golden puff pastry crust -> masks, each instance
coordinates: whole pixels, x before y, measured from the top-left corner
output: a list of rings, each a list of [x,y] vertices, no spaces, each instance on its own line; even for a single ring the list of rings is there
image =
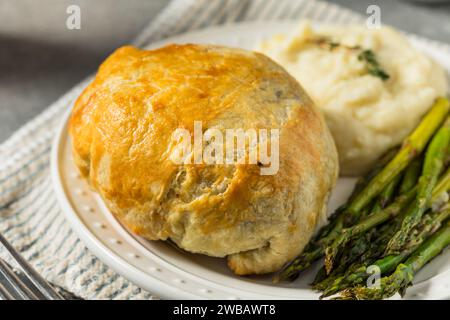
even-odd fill
[[[141,50],[128,46],[118,49],[100,67],[95,79],[84,91],[76,101],[70,121],[70,128],[75,162],[94,190],[99,193],[111,211],[121,222],[138,235],[151,240],[171,240],[187,251],[218,257],[227,257],[229,266],[237,275],[260,274],[276,271],[300,253],[309,240],[319,222],[324,220],[328,196],[337,179],[338,161],[334,143],[323,119],[298,83],[281,67],[262,54],[220,46],[187,44],[183,45],[171,45],[155,50]],[[203,130],[214,128],[222,131],[229,128],[279,129],[279,171],[272,175],[261,175],[259,164],[176,164],[170,158],[173,146],[172,134],[179,127],[193,132],[194,121],[201,121]]]

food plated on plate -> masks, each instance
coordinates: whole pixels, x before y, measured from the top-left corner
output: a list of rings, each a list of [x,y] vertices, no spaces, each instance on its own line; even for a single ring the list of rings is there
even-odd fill
[[[73,110],[70,125],[75,160],[82,173],[101,196],[117,219],[138,235],[151,240],[171,240],[186,251],[217,257],[227,257],[229,267],[237,274],[258,274],[276,271],[299,254],[312,235],[318,223],[326,220],[326,204],[338,173],[337,155],[334,143],[322,116],[297,82],[282,68],[264,55],[248,51],[215,46],[193,45],[170,45],[156,50],[141,50],[131,47],[125,47],[118,50],[103,63],[95,79],[79,97]],[[229,129],[248,130],[279,130],[279,140],[266,146],[274,153],[276,143],[279,150],[278,170],[272,174],[260,174],[267,164],[258,152],[254,163],[215,163],[196,162],[195,150],[187,155],[191,163],[178,164],[172,160],[178,148],[172,134],[181,128],[195,134],[195,121],[201,124],[200,135]],[[262,150],[262,139],[247,141],[248,146],[242,150],[249,156],[253,150]]]
[[[448,102],[444,97],[448,83],[441,68],[419,52],[412,55],[429,67],[417,73],[393,68],[378,54],[384,47],[371,46],[371,42],[358,44],[321,36],[321,47],[309,54],[334,54],[333,50],[344,50],[340,68],[345,69],[347,62],[359,62],[359,73],[350,75],[349,81],[374,83],[372,78],[379,82],[386,109],[407,110],[411,115],[397,131],[388,124],[383,135],[369,126],[367,140],[354,141],[351,154],[362,159],[340,160],[344,166],[356,161],[355,172],[343,172],[354,175],[365,172],[349,200],[311,240],[314,230],[325,223],[327,201],[338,174],[338,155],[327,125],[331,128],[335,140],[346,123],[355,138],[355,127],[368,125],[360,118],[330,117],[313,95],[299,75],[301,68],[285,66],[287,70],[260,53],[211,45],[171,45],[153,50],[141,50],[130,47],[121,48],[103,63],[95,79],[76,101],[70,122],[74,159],[80,170],[117,219],[131,231],[149,240],[170,240],[186,251],[217,257],[227,257],[229,267],[238,275],[260,274],[278,271],[277,278],[284,281],[295,278],[313,262],[325,256],[325,265],[316,278],[315,287],[327,295],[341,292],[345,298],[384,298],[405,287],[419,269],[445,247],[448,241],[446,200],[448,179],[446,175],[448,135]],[[337,96],[336,101],[343,115],[347,102],[352,115],[371,111],[379,123],[383,122],[382,104],[362,105],[370,86],[362,84],[357,91],[345,90]],[[366,268],[384,258],[389,260],[389,268],[381,269],[386,292],[366,291]],[[228,140],[227,129],[244,132],[244,143],[239,145],[239,135]],[[414,78],[424,74],[424,81],[408,79],[398,74],[409,73]],[[407,100],[404,95],[418,94],[420,99]],[[352,270],[353,281],[348,281],[347,270]],[[345,91],[356,100],[344,100]],[[364,150],[371,142],[377,146],[372,150]],[[379,161],[372,160],[388,150]],[[229,140],[234,150],[228,155]],[[293,61],[300,53],[293,50]],[[326,96],[327,85],[321,85]],[[325,122],[319,110],[325,111]],[[280,53],[287,47],[280,44]]]

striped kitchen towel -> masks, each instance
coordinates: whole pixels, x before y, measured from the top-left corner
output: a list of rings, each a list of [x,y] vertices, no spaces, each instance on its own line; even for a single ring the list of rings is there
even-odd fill
[[[55,128],[61,121],[62,116],[72,105],[74,100],[92,78],[88,78],[64,95],[39,116],[27,124],[0,146],[0,231],[46,279],[64,288],[85,299],[146,299],[157,298],[150,292],[146,292],[116,273],[89,252],[65,219],[54,194],[49,171],[49,156]],[[139,46],[144,46],[161,39],[195,29],[240,21],[308,18],[327,22],[342,23],[362,22],[363,17],[350,11],[328,3],[309,0],[175,0],[170,2],[160,15],[144,29],[134,43]],[[12,263],[7,254],[0,247],[0,256]]]

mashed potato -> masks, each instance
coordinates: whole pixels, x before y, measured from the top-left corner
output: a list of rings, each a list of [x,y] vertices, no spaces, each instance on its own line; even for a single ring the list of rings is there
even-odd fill
[[[269,56],[288,70],[302,85],[323,112],[333,135],[338,149],[342,175],[357,175],[366,172],[382,154],[391,147],[397,145],[417,124],[436,98],[446,94],[448,86],[446,75],[442,68],[423,54],[414,49],[404,36],[390,28],[384,27],[377,30],[371,30],[362,26],[333,26],[314,28],[308,23],[303,23],[293,36],[278,35],[261,43],[257,50]],[[373,71],[373,64],[367,61],[374,57],[380,69]],[[369,53],[369,58],[365,59],[361,57],[362,52]]]

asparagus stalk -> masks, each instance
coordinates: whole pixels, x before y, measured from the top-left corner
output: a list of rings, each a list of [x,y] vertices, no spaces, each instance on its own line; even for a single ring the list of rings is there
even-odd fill
[[[336,270],[337,273],[344,272],[349,265],[356,260],[365,252],[369,249],[369,246],[376,230],[373,230],[373,232],[369,232],[362,235],[356,239],[350,244],[349,248],[342,256],[339,261],[339,266]]]
[[[443,175],[442,177],[437,184],[434,190],[433,191],[433,197],[437,198],[440,194],[445,193],[449,190],[450,190],[450,166]]]
[[[313,285],[313,289],[319,291],[325,292],[327,289],[331,287],[337,283],[339,283],[343,282],[346,278],[345,274],[352,274],[358,270],[362,267],[361,263],[357,263],[355,262],[354,264],[350,265],[348,269],[344,274],[338,273],[333,271],[333,273],[327,277],[322,279],[319,283],[319,281]],[[326,271],[324,267],[321,269],[326,275]],[[326,296],[322,294],[319,299],[321,299]],[[342,287],[346,289],[347,286]]]
[[[365,241],[365,246],[361,248],[365,251],[358,257],[348,265],[341,267],[341,263],[329,276],[326,272],[325,265],[318,271],[323,275],[317,275],[316,278],[312,284],[314,289],[322,291],[330,285],[334,280],[338,278],[344,274],[350,274],[352,270],[358,269],[361,265],[362,261],[373,260],[373,256],[377,257],[384,251],[379,252],[378,248],[383,241],[386,242],[388,241],[384,239],[390,239],[392,233],[388,231],[391,229],[389,225],[384,225],[377,229],[375,227],[369,236],[377,236],[373,239],[367,239],[364,235],[358,239]],[[351,259],[344,256],[340,263]],[[353,254],[353,248],[351,248],[347,254],[349,256]]]
[[[334,270],[332,274],[328,275],[324,265],[317,274],[312,284],[314,288],[318,290],[322,290],[327,287],[326,283],[331,283],[333,279],[347,271],[349,267],[365,253],[371,249],[370,246],[373,242],[372,241],[376,234],[376,230],[374,229],[369,232],[364,234],[353,241],[346,252],[342,256],[339,262],[338,267]]]
[[[357,194],[365,188],[368,184],[383,168],[385,166],[390,162],[399,151],[399,147],[395,147],[390,149],[386,152],[378,159],[376,164],[372,170],[368,173],[360,178],[358,180],[352,193],[347,202],[355,198]]]
[[[397,292],[403,292],[412,281],[416,273],[426,264],[446,248],[450,243],[450,220],[445,223],[443,227],[424,242],[419,247],[405,262],[398,265],[392,275],[382,278],[379,288],[358,287],[346,289],[340,293],[343,299],[382,299],[390,297]]]
[[[350,265],[346,271],[342,274],[336,274],[336,270],[333,270],[332,274],[326,279],[321,282],[316,284],[314,288],[318,290],[322,291],[331,286],[336,280],[340,283],[354,273],[363,266],[374,261],[383,254],[386,243],[388,242],[395,230],[394,226],[396,222],[400,217],[397,217],[392,223],[386,224],[381,226],[377,232],[379,235],[375,240],[370,242],[367,251],[363,253],[359,259]]]
[[[338,268],[334,269],[331,274],[327,274],[325,266],[320,269],[313,284],[313,289],[320,291],[324,291],[335,283],[338,282],[338,283],[342,282],[341,278],[344,279],[355,272],[360,269],[363,265],[362,261],[374,261],[373,256],[379,257],[379,253],[376,253],[375,242],[366,242],[365,245],[366,252],[358,257],[353,256],[354,259],[348,259],[352,256],[350,254],[342,259],[341,260]]]
[[[396,266],[406,258],[428,237],[434,233],[441,227],[443,221],[444,221],[450,217],[450,207],[447,207],[435,214],[427,215],[425,221],[417,229],[417,236],[409,243],[408,248],[399,254],[395,255],[388,255],[370,264],[376,266],[380,269],[381,274],[386,274],[395,270]],[[369,275],[367,272],[367,267],[369,264],[365,264],[356,269],[354,268],[343,276],[334,279],[333,283],[327,286],[327,288],[322,289],[323,293],[322,297],[326,297],[332,295],[349,287],[359,285],[365,281]]]
[[[385,222],[391,218],[396,216],[414,199],[416,192],[416,188],[414,188],[406,194],[399,196],[393,203],[383,210],[377,213],[370,215],[355,225],[351,227],[342,230],[339,236],[335,238],[333,242],[328,245],[325,250],[325,266],[328,273],[330,273],[333,268],[334,262],[336,258],[340,253],[343,247],[352,239],[356,236],[361,234]]]
[[[450,117],[448,117],[443,126],[438,131],[431,141],[426,153],[423,168],[422,175],[419,179],[417,195],[413,205],[404,219],[399,230],[396,233],[387,245],[386,254],[393,254],[401,252],[404,245],[408,240],[409,233],[420,221],[421,217],[428,207],[432,194],[433,190],[437,183],[438,178],[443,168],[443,162],[446,155],[450,139]]]
[[[349,230],[347,229],[342,229],[342,220],[340,220],[338,225],[337,223],[334,229],[325,237],[315,242],[310,243],[302,254],[285,267],[281,272],[275,275],[273,280],[275,283],[281,280],[295,280],[301,272],[311,266],[313,262],[321,258],[325,254],[324,248],[335,239],[339,232],[339,230]],[[403,209],[407,202],[411,201],[415,194],[415,189],[413,189],[405,196],[398,197],[394,203],[378,213],[382,217],[389,217],[397,215],[399,211]],[[376,215],[369,215],[364,221]]]
[[[417,155],[421,153],[434,133],[444,120],[449,110],[449,101],[445,98],[439,98],[418,126],[404,141],[401,148],[397,154],[381,171],[377,176],[373,178],[365,188],[351,201],[347,210],[352,215],[357,216],[359,211],[365,207],[372,199],[381,192],[383,188],[395,178]]]
[[[319,259],[323,256],[323,247],[314,244],[310,246],[307,246],[307,250],[289,264],[279,273],[274,276],[273,281],[275,284],[281,280],[289,280],[293,281],[298,277],[300,273],[310,267],[312,263]]]
[[[353,226],[342,230],[341,234],[330,244],[327,247],[325,251],[326,256],[325,261],[326,268],[329,274],[333,268],[333,265],[336,258],[340,253],[342,249],[351,239],[360,234],[365,232],[399,214],[404,207],[409,204],[416,195],[417,188],[414,188],[406,194],[400,196],[389,206],[384,210],[369,216]],[[449,180],[450,170],[448,170],[441,178],[431,193],[431,200],[426,204],[426,208],[430,207],[434,207],[436,203],[441,201],[439,198],[440,194],[450,190],[450,183],[445,183]],[[412,202],[405,213],[404,212],[405,217],[402,221],[414,210],[415,210],[416,202]],[[437,189],[440,193],[436,192]]]
[[[386,205],[390,203],[394,196],[398,185],[402,177],[401,175],[398,175],[385,187],[378,197],[371,211],[371,213],[375,213],[380,211],[386,207]]]
[[[382,256],[385,250],[385,247],[388,242],[397,229],[397,227],[403,219],[404,211],[394,219],[394,220],[382,225],[378,228],[372,228],[378,233],[378,237],[373,241],[371,241],[367,251],[363,253],[359,259],[349,266],[347,270],[342,274],[335,274],[337,269],[333,270],[328,279],[324,279],[322,282],[315,285],[315,289],[321,291],[325,291],[321,298],[331,295],[352,285],[352,281],[358,283],[355,279],[357,274],[361,274],[361,268],[365,267],[374,263]],[[362,277],[363,281],[367,275],[363,273]],[[364,273],[365,269],[363,269]]]
[[[273,280],[275,282],[282,280],[295,280],[298,276],[300,272],[310,267],[313,262],[321,258],[325,252],[324,248],[329,244],[343,237],[346,237],[346,242],[350,241],[354,235],[360,234],[398,214],[414,197],[416,192],[415,188],[405,195],[400,196],[390,205],[378,213],[371,215],[364,219],[354,227],[345,229],[342,229],[342,220],[339,222],[341,227],[336,226],[326,237],[315,242],[310,243],[302,254],[285,267],[280,273],[276,274]],[[331,268],[326,270],[330,272]]]
[[[406,170],[401,184],[400,187],[399,193],[402,194],[406,193],[410,190],[415,186],[420,175],[421,170],[422,166],[422,161],[421,157],[420,157],[413,160]]]
[[[322,290],[315,287],[319,285],[320,285],[330,277],[326,272],[325,268],[322,266],[316,274],[316,275],[312,283],[311,284],[312,287],[317,290]]]
[[[440,179],[439,183],[438,183],[433,191],[432,197],[437,200],[435,201],[436,205],[433,209],[434,211],[438,210],[441,205],[446,203],[449,199],[448,195],[447,190],[450,190],[450,167],[449,167],[444,174],[442,179]]]

